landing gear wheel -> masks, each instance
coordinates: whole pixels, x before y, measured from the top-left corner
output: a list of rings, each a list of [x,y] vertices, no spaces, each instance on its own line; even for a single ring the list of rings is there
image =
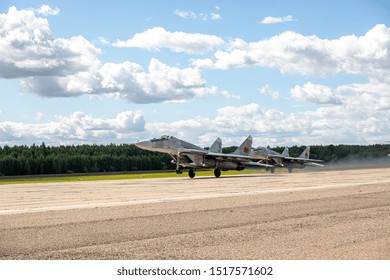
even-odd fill
[[[214,174],[216,178],[219,178],[221,174],[221,170],[217,168],[218,169],[214,169]]]
[[[271,167],[269,171],[271,172],[269,173],[274,173],[275,172],[275,168],[273,167]]]
[[[291,173],[292,173],[293,169],[292,167],[288,167],[288,172]]]
[[[182,174],[183,172],[183,168],[182,167],[178,167],[180,168],[176,169],[176,173],[178,174]]]
[[[192,167],[190,170],[189,168],[188,174],[190,178],[194,178],[195,176],[195,171]]]

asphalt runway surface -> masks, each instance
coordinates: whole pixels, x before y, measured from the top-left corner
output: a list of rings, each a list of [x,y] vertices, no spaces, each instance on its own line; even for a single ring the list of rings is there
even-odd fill
[[[248,175],[212,177],[149,179],[93,182],[4,185],[0,186],[0,259],[249,259],[390,259],[390,168],[374,168],[370,169],[301,171],[294,173],[261,173]]]

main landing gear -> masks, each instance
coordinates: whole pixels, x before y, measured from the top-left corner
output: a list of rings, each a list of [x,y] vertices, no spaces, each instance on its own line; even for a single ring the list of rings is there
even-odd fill
[[[190,178],[194,178],[195,176],[195,169],[191,168],[190,168],[188,172],[188,174]]]
[[[183,173],[183,169],[181,166],[176,169],[176,174],[182,174]]]
[[[194,178],[196,174],[195,170],[194,168],[190,168],[188,172],[188,176],[191,178]],[[221,174],[221,170],[217,168],[215,169],[214,170],[214,176],[217,178],[219,178]],[[182,173],[178,173],[178,170],[175,171],[179,174],[180,174]]]

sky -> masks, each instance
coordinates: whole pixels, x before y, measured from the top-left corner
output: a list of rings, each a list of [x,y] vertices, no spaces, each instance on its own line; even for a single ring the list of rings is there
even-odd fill
[[[322,1],[243,0],[239,1],[208,0],[80,1],[46,1],[0,0],[0,146],[44,144],[54,146],[61,145],[130,143],[163,135],[172,135],[198,145],[209,146],[219,136],[225,146],[238,145],[249,135],[253,136],[253,146],[272,146],[347,144],[369,144],[384,143],[390,139],[390,2],[370,0]]]

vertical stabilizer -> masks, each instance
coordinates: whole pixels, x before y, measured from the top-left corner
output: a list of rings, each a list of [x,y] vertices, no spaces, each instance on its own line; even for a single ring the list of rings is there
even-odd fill
[[[282,156],[287,157],[289,157],[289,151],[288,147],[285,147],[285,148],[282,153]]]
[[[252,143],[253,139],[252,136],[248,136],[244,142],[231,154],[240,155],[244,155],[246,156],[250,154],[252,150]]]
[[[309,159],[310,157],[310,147],[307,147],[302,153],[300,156],[300,158],[302,158]]]
[[[211,146],[209,150],[210,152],[217,153],[222,153],[222,140],[218,137],[215,141]]]

